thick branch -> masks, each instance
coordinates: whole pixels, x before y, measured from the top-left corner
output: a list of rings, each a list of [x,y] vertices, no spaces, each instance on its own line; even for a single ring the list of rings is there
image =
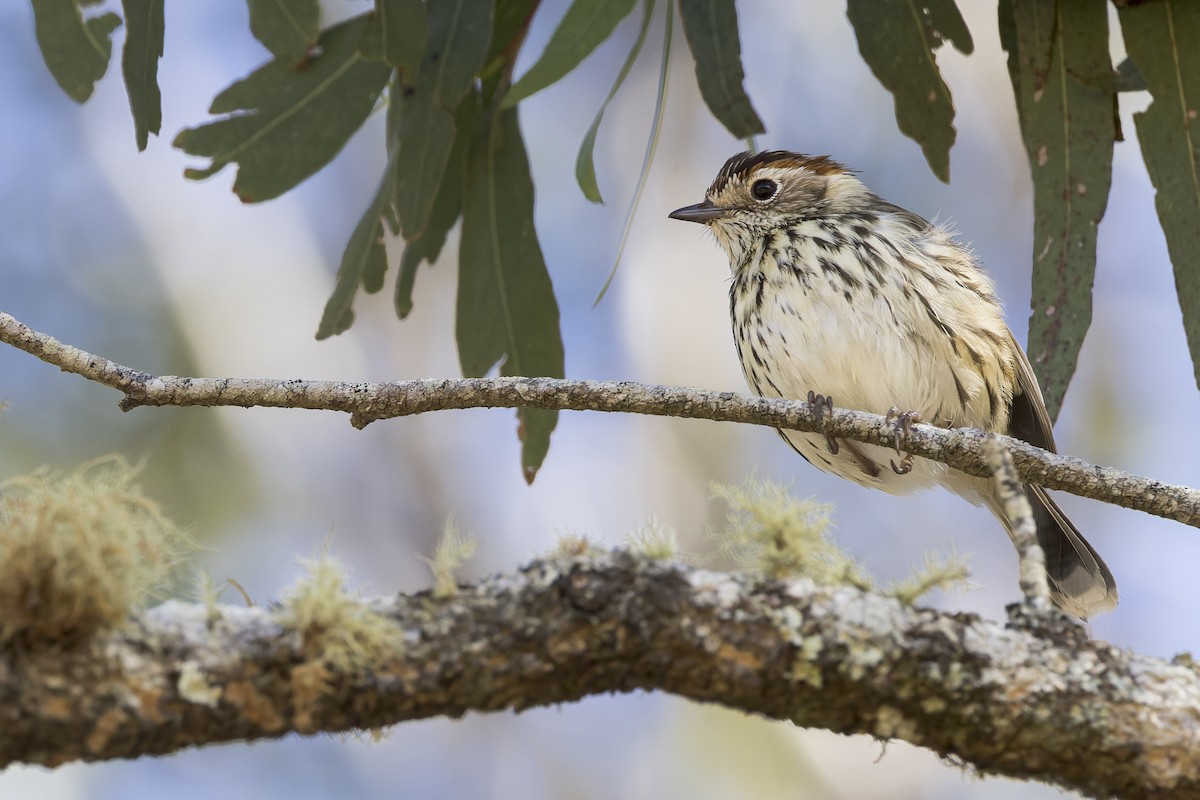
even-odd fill
[[[896,426],[877,415],[837,408],[830,415],[822,407],[795,400],[768,399],[682,387],[651,386],[629,382],[563,380],[546,378],[446,379],[372,383],[268,379],[214,379],[149,375],[75,348],[33,330],[0,311],[0,340],[66,370],[125,393],[120,405],[125,411],[139,406],[257,406],[331,410],[349,413],[353,424],[360,428],[376,420],[440,410],[491,407],[527,407],[636,413],[746,423],[820,433],[889,447],[895,442]],[[1016,439],[1001,437],[1023,481],[1146,512],[1200,528],[1200,491],[1053,454]],[[975,428],[945,429],[915,423],[904,440],[905,450],[976,475],[992,474],[981,454],[983,441],[989,434]]]
[[[1033,631],[914,607],[846,587],[817,586],[806,580],[757,584],[748,577],[703,571],[618,552],[533,563],[516,574],[494,577],[440,600],[427,593],[368,601],[367,607],[390,620],[387,646],[372,662],[341,673],[272,610],[196,606],[172,602],[137,617],[123,631],[105,632],[65,649],[28,646],[0,653],[0,767],[15,762],[54,764],[165,753],[196,745],[387,725],[411,719],[551,705],[601,693],[658,690],[832,731],[901,739],[972,764],[983,772],[1041,780],[1100,796],[1200,798],[1200,678],[1192,668],[1132,654],[1093,640],[1061,616],[1043,616]]]

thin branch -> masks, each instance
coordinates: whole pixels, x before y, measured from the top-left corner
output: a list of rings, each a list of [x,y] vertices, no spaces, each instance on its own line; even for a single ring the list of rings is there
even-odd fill
[[[1042,604],[1042,608],[1049,608],[1050,593],[1045,554],[1037,539],[1036,524],[1031,506],[1015,469],[1011,456],[1001,443],[999,437],[993,436],[984,440],[983,455],[992,470],[999,500],[1011,527],[1011,535],[1019,557],[1019,584],[1026,601]]]
[[[361,428],[376,420],[432,411],[469,408],[526,407],[634,413],[754,424],[819,433],[889,447],[895,443],[896,427],[882,416],[842,409],[832,411],[797,400],[769,399],[683,387],[650,386],[631,382],[568,380],[546,378],[440,379],[371,383],[270,379],[217,379],[150,375],[77,349],[31,329],[0,311],[0,340],[54,365],[125,393],[120,408],[127,410],[141,406],[201,406],[282,407],[349,412],[352,424]],[[1024,482],[1103,501],[1200,527],[1200,491],[1147,478],[1046,451],[1011,437],[999,437]],[[913,423],[903,442],[906,451],[982,477],[993,474],[981,455],[983,440],[993,434],[972,428],[946,429]]]
[[[1098,796],[1200,798],[1200,678],[1194,669],[1094,642],[1062,615],[1039,616],[1034,629],[1019,629],[975,617],[914,608],[846,586],[818,586],[807,580],[758,582],[747,576],[714,573],[619,552],[533,562],[515,574],[495,576],[442,599],[425,592],[366,601],[365,608],[383,617],[388,643],[370,661],[340,670],[286,623],[281,611],[168,603],[131,620],[123,630],[107,631],[67,647],[32,647],[0,654],[0,767],[19,762],[48,765],[173,752],[189,746],[388,725],[407,720],[553,705],[600,693],[658,690],[810,727],[903,740],[965,762],[984,773],[1040,780]]]

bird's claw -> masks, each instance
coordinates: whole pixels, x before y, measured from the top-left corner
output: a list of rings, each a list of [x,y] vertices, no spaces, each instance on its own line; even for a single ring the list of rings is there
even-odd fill
[[[807,395],[807,402],[811,405],[818,406],[818,416],[823,416],[826,412],[831,418],[833,413],[833,406],[832,397],[816,393],[810,389]],[[838,454],[840,447],[835,437],[826,434],[827,448],[831,454],[836,455]]]
[[[913,470],[914,454],[902,452],[901,446],[904,440],[909,434],[912,424],[923,421],[922,415],[915,411],[902,412],[897,408],[893,406],[887,413],[885,417],[886,421],[893,424],[894,430],[894,448],[897,454],[902,457],[898,465],[893,459],[889,462],[896,475],[905,475]]]

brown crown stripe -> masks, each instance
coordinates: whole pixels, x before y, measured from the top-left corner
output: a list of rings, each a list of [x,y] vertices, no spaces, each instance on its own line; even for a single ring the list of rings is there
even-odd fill
[[[827,175],[840,174],[850,172],[845,166],[827,156],[814,156],[788,151],[774,150],[755,153],[744,151],[730,158],[721,169],[708,191],[710,197],[721,191],[736,177],[745,177],[758,168],[766,166],[793,168],[804,168],[818,175]]]

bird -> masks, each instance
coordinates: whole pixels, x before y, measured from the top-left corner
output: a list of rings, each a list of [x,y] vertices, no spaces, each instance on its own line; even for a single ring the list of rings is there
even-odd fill
[[[796,399],[892,416],[900,409],[899,422],[924,421],[944,428],[971,427],[1011,436],[1054,453],[1052,424],[1033,367],[1005,321],[994,283],[972,251],[946,226],[933,223],[872,193],[851,169],[827,156],[772,150],[734,154],[720,169],[701,202],[671,211],[670,218],[704,225],[728,257],[732,278],[729,295],[734,341],[748,385],[758,396]],[[909,455],[896,464],[889,449],[816,433],[779,430],[785,441],[817,468],[867,487],[901,495],[940,485],[974,504],[985,506],[1014,534],[994,481]],[[1041,486],[1024,486],[1044,553],[1052,602],[1066,612],[1085,619],[1115,609],[1119,598],[1112,572]]]

